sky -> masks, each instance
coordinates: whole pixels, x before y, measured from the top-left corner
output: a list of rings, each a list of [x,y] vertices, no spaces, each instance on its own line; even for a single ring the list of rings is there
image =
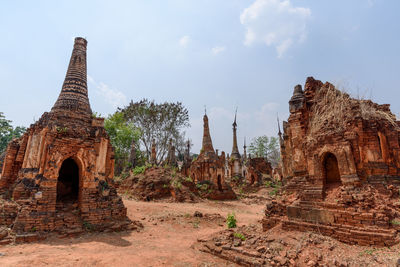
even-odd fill
[[[88,40],[88,76],[89,96],[92,110],[105,116],[130,102],[146,98],[160,102],[181,101],[189,111],[191,127],[185,131],[193,143],[192,152],[198,153],[201,147],[204,110],[206,106],[214,148],[230,153],[232,149],[232,124],[236,107],[238,111],[238,140],[240,152],[245,137],[248,145],[253,137],[262,135],[277,136],[277,116],[282,120],[289,118],[288,103],[295,85],[304,83],[308,76],[333,83],[356,97],[369,98],[381,104],[390,103],[393,114],[400,114],[400,54],[400,25],[399,20],[400,0],[340,0],[332,1],[310,0],[189,0],[75,1],[22,1],[2,0],[0,7],[0,110],[13,124],[27,127],[53,106],[61,89],[72,50],[74,37],[81,36]]]

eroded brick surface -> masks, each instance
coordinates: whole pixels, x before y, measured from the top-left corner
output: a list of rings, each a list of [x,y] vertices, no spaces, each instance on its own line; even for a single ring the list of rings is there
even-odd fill
[[[280,221],[283,228],[289,230],[314,231],[331,236],[347,243],[365,245],[392,245],[397,242],[397,219],[400,218],[398,199],[400,162],[399,151],[399,123],[391,112],[388,105],[379,105],[367,100],[357,100],[338,90],[328,82],[324,84],[310,77],[306,82],[304,92],[300,85],[296,86],[292,97],[289,102],[290,116],[283,126],[284,132],[281,136],[281,150],[283,178],[286,192],[281,200],[267,204],[263,225],[266,230]]]
[[[88,97],[86,67],[86,40],[82,38],[76,38],[66,77],[60,94],[51,111],[44,113],[40,119],[32,125],[20,139],[14,140],[8,145],[0,178],[0,191],[5,199],[0,211],[0,224],[11,226],[14,232],[22,236],[18,240],[33,239],[24,235],[28,233],[40,233],[56,231],[62,233],[73,233],[81,231],[85,228],[92,230],[114,229],[112,230],[125,229],[131,223],[126,214],[126,209],[121,199],[114,188],[113,176],[114,170],[114,153],[108,136],[103,126],[105,120],[101,118],[93,118]]]

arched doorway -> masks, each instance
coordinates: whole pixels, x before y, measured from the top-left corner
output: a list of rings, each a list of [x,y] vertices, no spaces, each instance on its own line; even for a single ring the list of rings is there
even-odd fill
[[[59,171],[59,176],[57,182],[57,203],[73,203],[78,200],[79,190],[79,168],[76,162],[72,158],[68,158],[63,162]]]
[[[335,156],[331,153],[327,153],[325,156],[324,163],[323,161],[323,166],[325,181],[326,184],[330,184],[341,183],[339,170],[338,163],[338,162]]]
[[[220,191],[222,191],[222,186],[221,177],[220,173],[217,177],[217,183],[219,192]]]
[[[250,184],[253,185],[255,181],[255,178],[253,174],[252,173],[251,178]]]
[[[337,190],[334,190],[337,188],[341,186],[340,172],[339,171],[338,163],[337,159],[335,155],[331,153],[327,153],[324,158],[323,163],[324,187],[324,193],[323,193],[325,200],[332,201],[335,197],[336,199]]]

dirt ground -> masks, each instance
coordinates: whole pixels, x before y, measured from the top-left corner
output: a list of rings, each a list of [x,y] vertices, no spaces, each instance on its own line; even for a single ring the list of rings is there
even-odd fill
[[[144,227],[140,232],[98,233],[88,233],[75,238],[63,238],[51,237],[41,242],[0,247],[0,266],[71,266],[75,267],[84,266],[198,266],[202,267],[221,266],[239,266],[231,262],[237,262],[249,266],[262,259],[270,266],[341,266],[345,267],[390,266],[400,266],[400,244],[389,248],[377,248],[347,245],[331,238],[312,233],[285,231],[276,226],[267,232],[262,232],[260,220],[263,216],[265,202],[270,196],[270,189],[262,188],[256,192],[247,192],[238,201],[203,201],[198,203],[146,202],[124,199],[124,203],[128,209],[128,216],[133,220],[140,221]],[[230,212],[235,212],[239,227],[228,231],[225,219]],[[218,257],[211,254],[230,242],[234,243],[224,255],[228,261]],[[234,232],[242,233],[247,239],[237,244],[237,238],[230,239]],[[263,257],[249,257],[262,251]]]
[[[248,205],[239,201],[206,201],[198,203],[173,203],[151,202],[139,202],[132,200],[123,200],[128,209],[128,215],[131,219],[141,221],[145,228],[140,232],[104,233],[90,233],[76,238],[60,239],[53,237],[38,243],[5,246],[0,248],[0,266],[134,266],[236,266],[236,265],[193,248],[192,245],[196,243],[198,238],[206,238],[213,234],[226,228],[225,219],[228,213],[234,211],[238,220],[238,225],[255,224],[262,218],[264,204],[254,204]],[[195,210],[201,212],[204,217],[194,217]]]

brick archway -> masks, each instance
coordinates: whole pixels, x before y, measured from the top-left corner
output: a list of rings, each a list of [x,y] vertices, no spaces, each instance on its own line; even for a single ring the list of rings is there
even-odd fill
[[[336,157],[333,153],[327,152],[324,156],[322,163],[323,164],[322,166],[324,178],[324,182],[326,185],[330,184],[341,183],[340,174],[338,163],[338,161]]]
[[[218,174],[217,179],[218,190],[221,191],[222,191],[222,185],[221,176],[222,175]]]
[[[252,186],[255,182],[255,178],[254,174],[251,174],[251,179],[250,183]]]
[[[59,170],[57,181],[57,202],[77,202],[79,197],[80,185],[80,169],[78,164],[73,158],[69,157],[63,161]]]

